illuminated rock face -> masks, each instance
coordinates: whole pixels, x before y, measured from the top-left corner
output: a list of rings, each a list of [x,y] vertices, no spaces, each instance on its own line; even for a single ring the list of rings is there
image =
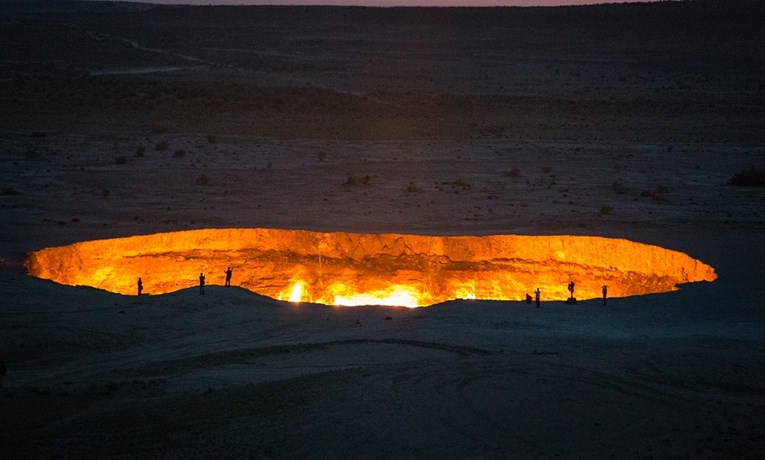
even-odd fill
[[[142,277],[144,293],[161,294],[197,285],[199,273],[204,273],[208,284],[223,284],[227,266],[233,269],[232,284],[277,299],[340,305],[380,304],[414,306],[424,306],[458,298],[520,300],[540,287],[543,300],[568,299],[567,283],[575,281],[575,297],[581,300],[600,297],[602,285],[607,285],[609,298],[673,291],[678,284],[717,279],[713,268],[683,253],[621,239],[575,236],[530,236],[508,235],[476,236],[429,236],[394,234],[323,233],[306,231],[263,229],[208,229],[84,242],[31,252],[25,262],[30,275],[68,285],[84,285],[124,294],[136,294],[138,277]]]

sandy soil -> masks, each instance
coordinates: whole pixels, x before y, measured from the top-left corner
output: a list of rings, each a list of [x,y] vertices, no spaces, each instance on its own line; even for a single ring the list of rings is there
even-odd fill
[[[765,195],[761,189],[728,186],[731,175],[750,166],[765,167],[761,41],[759,9],[717,22],[721,12],[666,5],[502,13],[430,11],[331,9],[169,9],[91,14],[80,11],[29,14],[2,10],[0,159],[0,359],[9,368],[0,395],[0,458],[81,457],[449,457],[757,458],[765,455],[765,342],[761,287],[765,268]],[[83,240],[184,229],[233,226],[437,234],[574,234],[622,237],[683,251],[715,267],[720,279],[668,294],[576,304],[546,303],[538,310],[516,302],[458,301],[418,310],[376,307],[343,308],[282,303],[233,287],[210,286],[204,297],[191,290],[160,296],[125,297],[91,289],[66,287],[25,276],[22,264],[26,251]],[[684,28],[661,28],[682,17]],[[348,179],[369,176],[367,185]]]

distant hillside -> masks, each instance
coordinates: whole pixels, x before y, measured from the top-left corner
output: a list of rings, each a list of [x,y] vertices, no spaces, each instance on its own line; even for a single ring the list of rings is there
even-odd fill
[[[563,14],[569,15],[573,13],[586,15],[619,12],[635,13],[640,11],[689,12],[712,14],[733,14],[745,12],[761,16],[765,10],[765,2],[758,0],[664,0],[641,3],[606,3],[598,5],[589,5],[554,7],[493,7],[437,8],[433,7],[417,8],[400,7],[394,8],[380,8],[333,6],[281,6],[259,5],[212,5],[212,1],[207,5],[165,5],[148,2],[72,0],[3,0],[0,4],[0,14],[82,13],[87,12],[107,13],[144,11],[152,9],[162,9],[176,11],[191,8],[207,9],[212,8],[221,8],[229,11],[233,10],[253,9],[275,11],[288,11],[292,14],[310,13],[315,15],[317,9],[332,10],[350,8],[378,13],[398,15],[403,10],[416,16],[458,12],[461,16],[472,9],[474,14],[482,18],[485,14],[496,15],[498,10],[510,10],[527,18]]]
[[[3,0],[0,4],[0,14],[35,14],[58,13],[72,13],[95,12],[102,13],[125,12],[142,11],[155,7],[155,5],[137,2],[109,1],[87,1],[65,0]]]

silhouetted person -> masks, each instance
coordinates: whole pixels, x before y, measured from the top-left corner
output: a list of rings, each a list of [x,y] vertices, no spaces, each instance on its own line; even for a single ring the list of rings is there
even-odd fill
[[[602,286],[602,291],[603,305],[606,305],[607,297],[607,286],[605,285]]]
[[[3,386],[3,382],[6,372],[6,368],[5,363],[0,361],[0,388],[4,387]]]
[[[203,273],[200,273],[199,280],[200,295],[204,295],[205,277]]]
[[[527,304],[531,304],[532,303],[532,299],[531,294],[530,296],[527,292],[526,297],[526,302]]]
[[[576,299],[574,296],[575,283],[572,281],[568,283],[568,289],[570,293],[570,296],[566,301],[567,304],[577,304]]]
[[[228,267],[228,268],[225,272],[226,275],[225,280],[225,286],[230,286],[231,279],[232,275],[232,271],[230,267]]]
[[[537,288],[534,292],[535,294],[536,308],[539,308],[540,306],[540,298],[541,292],[539,288]]]
[[[139,276],[137,283],[137,295],[139,296],[142,294],[143,286],[142,280]]]

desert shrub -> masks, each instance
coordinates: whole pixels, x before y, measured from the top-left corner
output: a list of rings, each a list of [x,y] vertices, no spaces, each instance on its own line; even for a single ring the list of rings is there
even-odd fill
[[[407,185],[406,190],[407,192],[412,193],[418,192],[421,190],[412,182],[411,182]]]
[[[169,147],[169,145],[167,141],[166,140],[162,140],[156,145],[155,149],[158,151],[163,151],[168,149]]]
[[[158,126],[154,128],[153,127],[152,132],[155,134],[163,134],[167,132],[167,130],[166,128],[161,126]]]
[[[748,169],[742,170],[732,176],[728,183],[731,185],[740,186],[765,186],[765,170],[758,170],[753,166]]]
[[[40,154],[39,150],[38,150],[37,146],[33,145],[28,145],[26,148],[26,157],[31,160],[39,158]]]
[[[46,133],[38,131],[35,131],[31,133],[31,137],[36,138],[41,138],[46,136]]]
[[[549,166],[545,166],[541,168],[541,171],[546,174],[551,172],[552,168]]]
[[[127,158],[123,155],[119,156],[118,155],[115,159],[115,163],[121,165],[127,164]]]
[[[600,207],[599,214],[602,215],[609,215],[612,213],[613,209],[611,206],[607,205],[603,205]]]
[[[367,175],[359,177],[354,175],[349,175],[343,185],[368,185],[371,180],[371,176]]]
[[[138,157],[143,157],[145,153],[145,147],[143,146],[137,146],[136,149],[135,156]]]
[[[471,184],[470,184],[466,182],[461,179],[457,179],[457,180],[450,182],[446,182],[442,183],[445,185],[449,185],[453,188],[462,188],[463,190],[467,190],[471,189]]]
[[[3,187],[2,190],[2,195],[19,195],[19,192],[17,191],[12,187]]]
[[[626,193],[626,188],[622,182],[617,180],[613,182],[611,186],[612,190],[618,194],[622,194]]]
[[[102,189],[102,196],[105,198],[109,196],[110,194],[110,190],[106,188]]]
[[[218,141],[216,136],[211,134],[208,134],[207,137],[207,142],[210,144],[216,144]]]
[[[182,149],[177,149],[173,154],[174,157],[177,158],[182,158],[186,155],[186,151]]]
[[[518,168],[514,167],[508,171],[507,170],[504,174],[505,177],[518,177],[520,176],[520,172]]]
[[[209,183],[209,177],[204,174],[200,174],[195,180],[195,184],[198,185],[208,185]]]

